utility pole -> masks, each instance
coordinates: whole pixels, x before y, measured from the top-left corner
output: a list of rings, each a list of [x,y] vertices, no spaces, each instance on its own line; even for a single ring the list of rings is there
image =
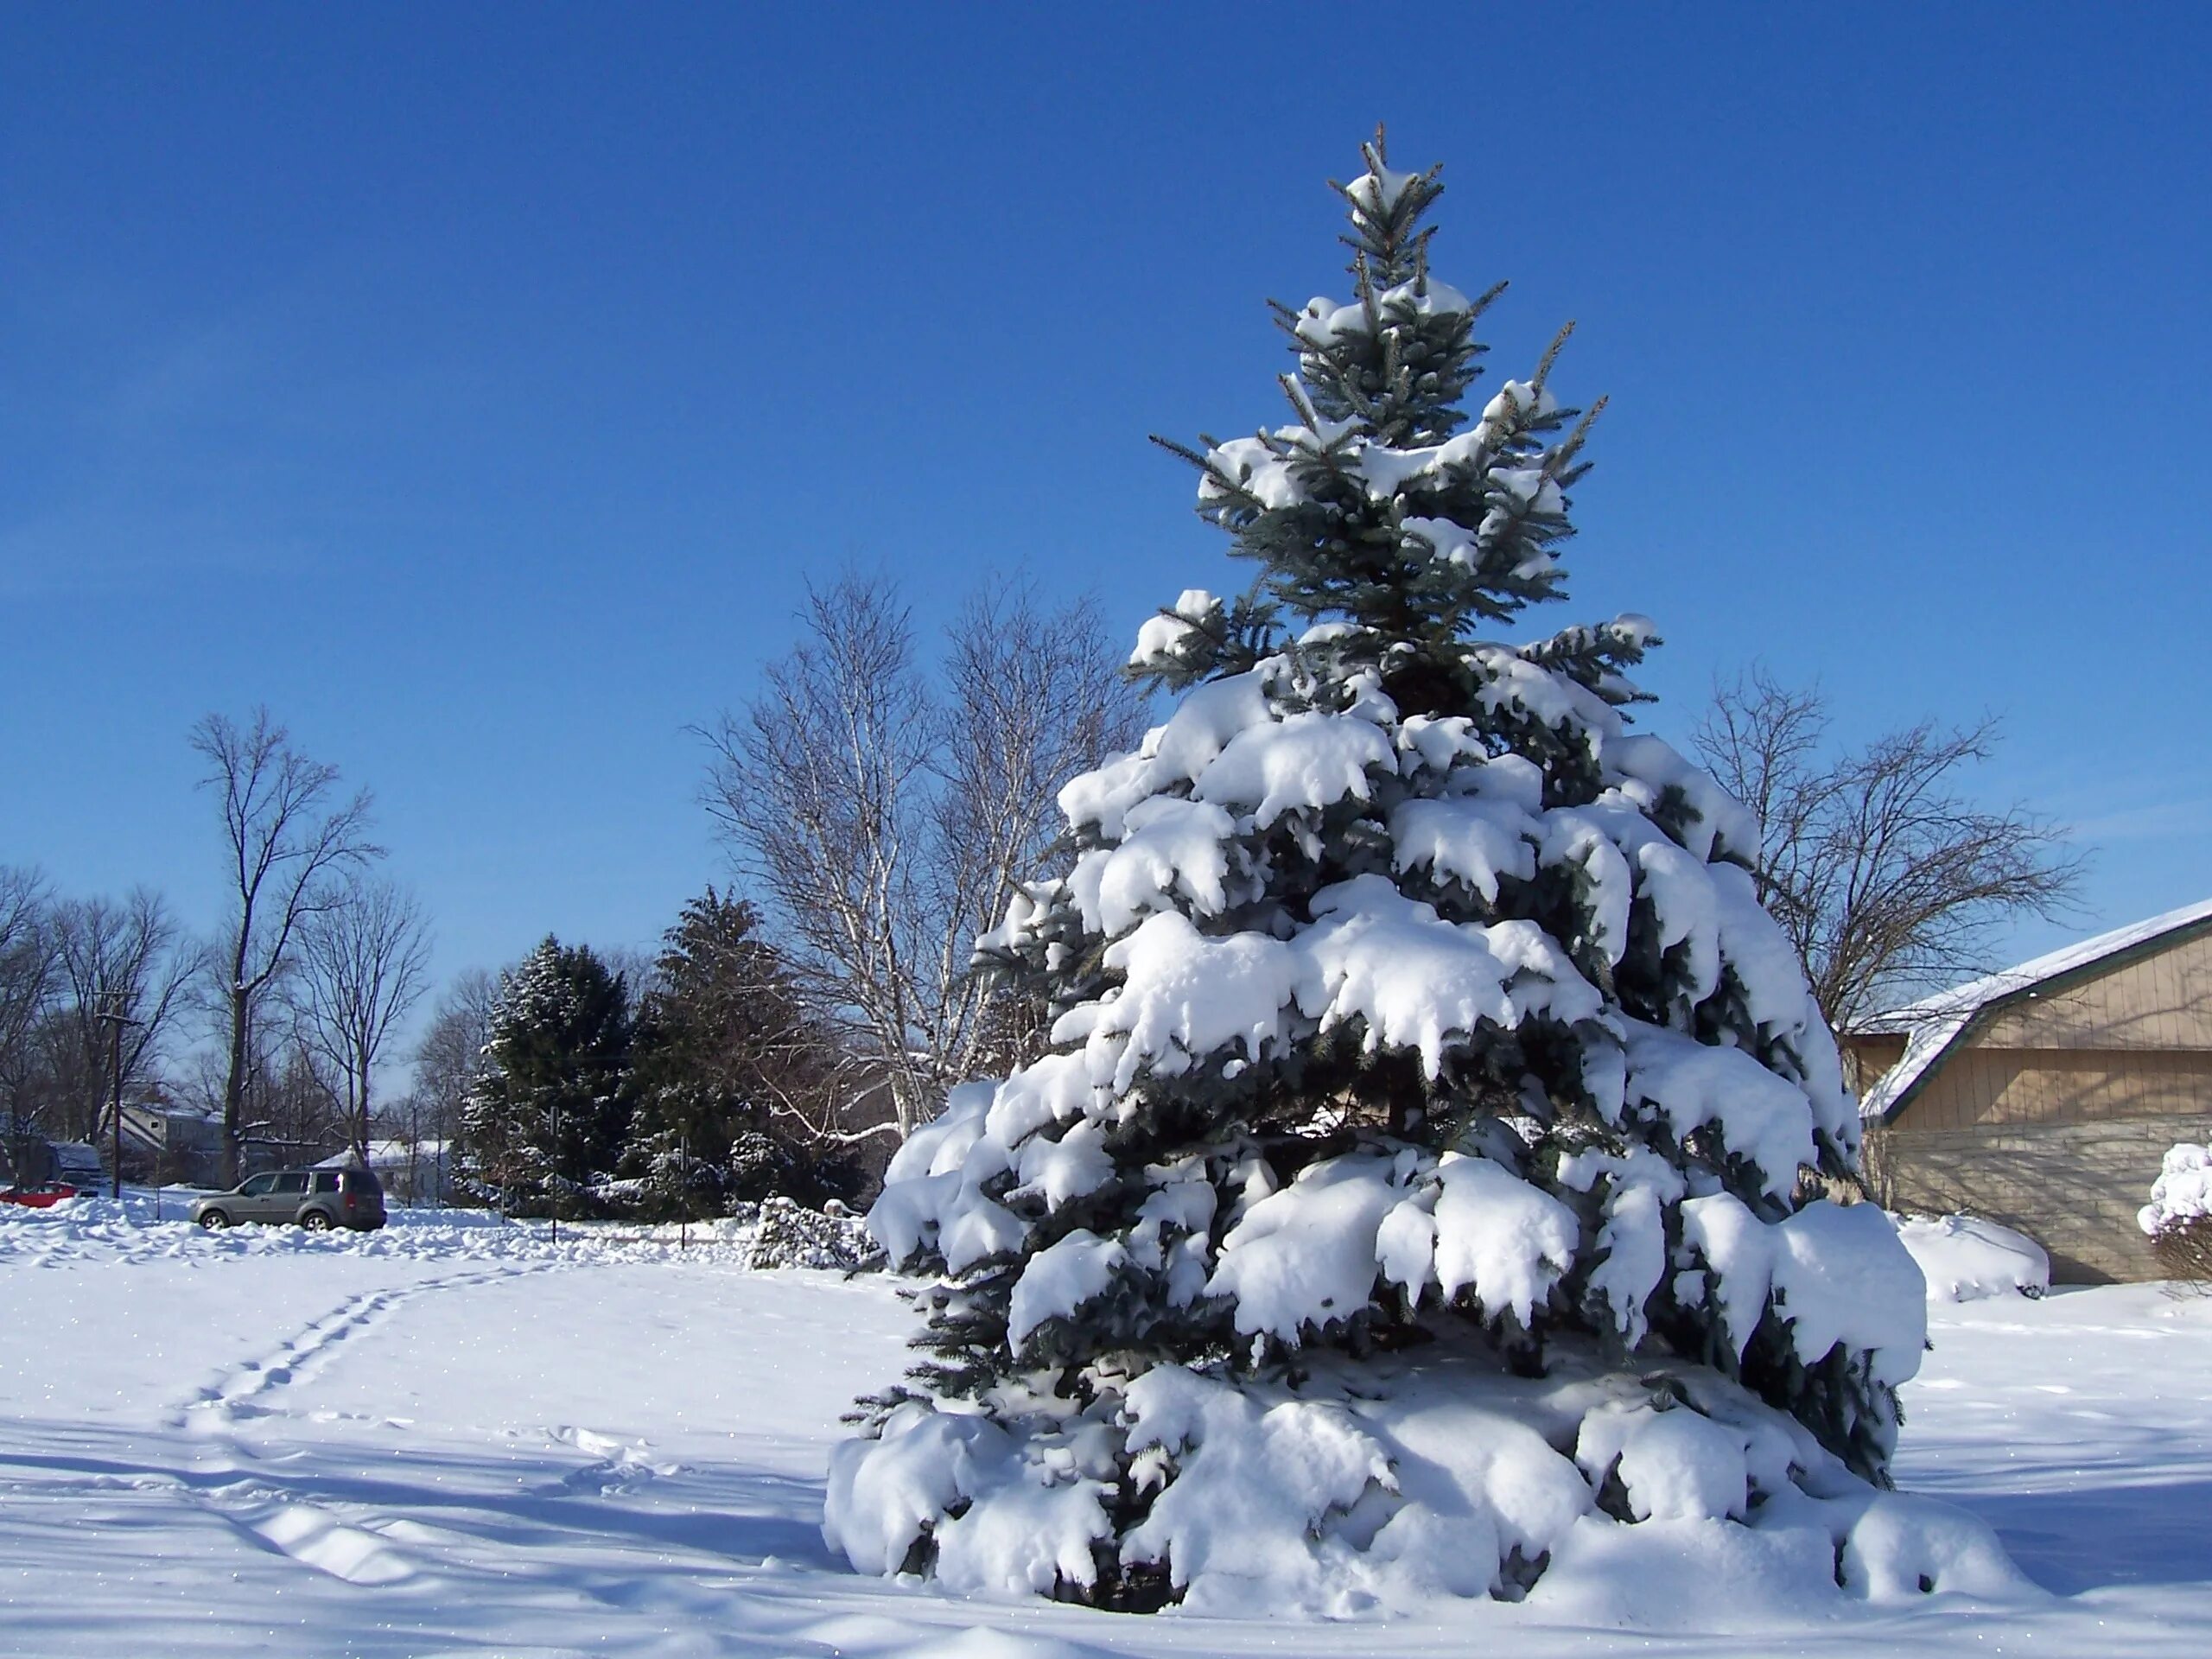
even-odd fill
[[[111,1198],[120,1202],[123,1147],[121,1040],[124,1026],[141,1023],[127,1016],[124,995],[118,991],[105,992],[95,1019],[109,1025],[111,1030]]]
[[[560,1192],[559,1168],[560,1160],[560,1109],[559,1096],[556,1090],[552,1098],[550,1111],[551,1128],[549,1162],[550,1172],[548,1196],[551,1220],[550,1240],[557,1244],[558,1210]]]

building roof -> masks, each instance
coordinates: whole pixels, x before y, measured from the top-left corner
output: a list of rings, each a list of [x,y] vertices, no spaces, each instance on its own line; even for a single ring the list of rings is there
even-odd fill
[[[1904,1056],[1868,1090],[1860,1102],[1863,1119],[1886,1121],[1895,1116],[1923,1079],[1985,1016],[2057,983],[2119,966],[2118,960],[2166,941],[2170,936],[2212,925],[2212,899],[2207,899],[2092,938],[1874,1017],[1861,1028],[1866,1032],[1907,1035]]]
[[[369,1165],[373,1168],[404,1166],[410,1160],[410,1144],[401,1140],[381,1140],[368,1143]],[[414,1143],[411,1151],[413,1160],[427,1165],[443,1157],[447,1144],[442,1141],[424,1141]],[[354,1166],[358,1160],[350,1148],[316,1162],[313,1168]]]

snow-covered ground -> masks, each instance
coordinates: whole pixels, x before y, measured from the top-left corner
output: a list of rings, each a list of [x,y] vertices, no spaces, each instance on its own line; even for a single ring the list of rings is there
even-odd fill
[[[851,1655],[892,1659],[1068,1659],[1068,1655],[1456,1655],[1493,1645],[1526,1655],[2201,1654],[2212,1641],[2212,1301],[2130,1287],[1931,1307],[1935,1350],[1908,1395],[1899,1484],[1967,1507],[1992,1522],[2048,1599],[1992,1609],[1945,1595],[1907,1613],[1836,1605],[1817,1618],[1716,1608],[1663,1636],[1573,1624],[1515,1606],[1459,1607],[1448,1618],[1324,1625],[1105,1615],[1052,1605],[964,1602],[842,1571],[817,1533],[826,1458],[849,1399],[897,1376],[912,1319],[886,1277],[746,1270],[742,1243],[726,1235],[683,1252],[626,1228],[563,1232],[416,1214],[366,1239],[254,1229],[215,1236],[86,1199],[50,1212],[0,1211],[0,1655]]]

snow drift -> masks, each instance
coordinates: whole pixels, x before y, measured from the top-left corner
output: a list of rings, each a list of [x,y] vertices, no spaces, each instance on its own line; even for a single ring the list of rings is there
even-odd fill
[[[1928,1300],[1954,1302],[2006,1294],[2041,1295],[2050,1287],[2050,1267],[2047,1252],[2026,1235],[1974,1216],[1954,1215],[1938,1217],[1896,1217],[1898,1236],[1924,1275]]]

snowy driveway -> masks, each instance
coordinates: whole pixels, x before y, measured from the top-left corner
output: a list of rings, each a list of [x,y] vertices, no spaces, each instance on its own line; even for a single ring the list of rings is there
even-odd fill
[[[370,1241],[269,1233],[209,1240],[187,1230],[7,1221],[0,1237],[0,1655],[836,1655],[1049,1659],[1076,1654],[1464,1654],[1473,1619],[1520,1654],[2199,1654],[2212,1630],[2212,1306],[2133,1288],[1974,1305],[1942,1317],[1925,1380],[1913,1388],[1900,1484],[1971,1506],[1997,1525],[2026,1570],[2061,1597],[1996,1614],[1959,1605],[1783,1628],[1718,1618],[1707,1634],[1653,1637],[1535,1623],[1521,1608],[1461,1609],[1436,1622],[1292,1627],[961,1603],[839,1572],[817,1534],[824,1456],[850,1398],[896,1376],[911,1319],[885,1280],[744,1271],[731,1252],[546,1245],[508,1230],[394,1228]]]

